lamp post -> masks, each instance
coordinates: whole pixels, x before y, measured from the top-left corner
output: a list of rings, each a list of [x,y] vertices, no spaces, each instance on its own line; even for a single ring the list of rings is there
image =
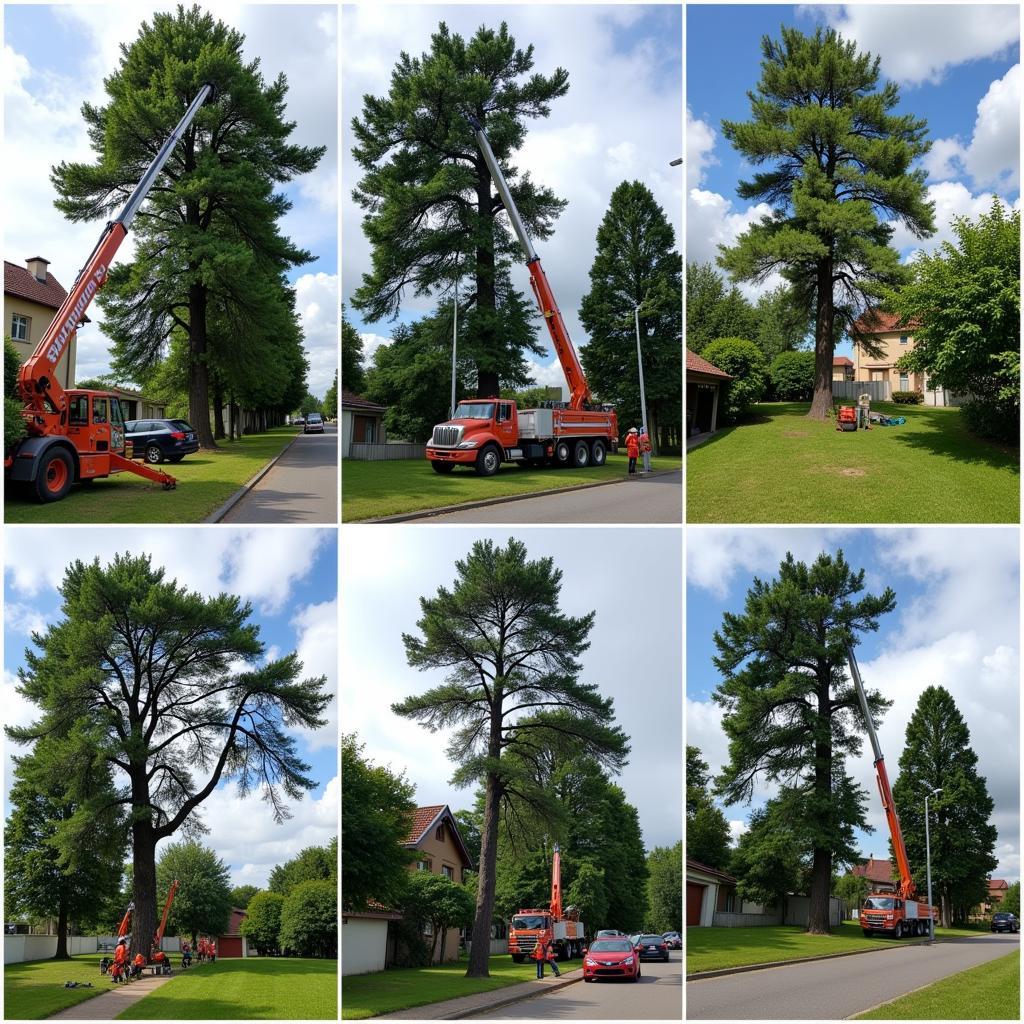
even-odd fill
[[[639,313],[641,308],[638,304],[635,308],[635,324],[639,380],[642,426],[650,437],[650,425],[648,421],[642,360],[640,333]]]
[[[934,933],[935,925],[932,902],[932,891],[930,867],[930,843],[928,802],[930,797],[942,792],[942,787],[932,789],[925,797],[926,854],[926,868],[929,914],[929,937],[930,943],[934,943]]]
[[[458,308],[458,275],[456,271],[453,300],[453,331],[451,377],[450,417],[454,419],[456,408],[457,350]]]

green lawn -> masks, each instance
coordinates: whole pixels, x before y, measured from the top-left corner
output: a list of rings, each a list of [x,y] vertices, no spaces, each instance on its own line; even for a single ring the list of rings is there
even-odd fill
[[[536,972],[534,963],[515,964],[509,955],[491,956],[489,967],[490,977],[485,979],[465,979],[466,961],[415,969],[392,969],[374,974],[345,977],[342,981],[342,1019],[361,1019],[453,998],[484,992],[535,979]],[[572,969],[572,964],[562,969]]]
[[[446,477],[435,473],[426,459],[365,462],[344,459],[342,488],[343,504],[343,521],[350,522],[397,514],[428,510],[449,505],[496,497],[535,493],[584,484],[621,479],[626,476],[627,458],[621,455],[609,455],[604,466],[581,469],[521,468],[515,464],[504,464],[495,476],[488,478],[480,477],[470,468],[459,467]],[[681,469],[681,457],[659,456],[652,459],[652,471]]]
[[[291,958],[247,958],[219,960],[214,964],[199,965],[179,974],[172,980],[122,1012],[118,1019],[200,1020],[205,1019],[337,1019],[337,981],[338,961]]]
[[[924,1020],[947,1019],[1020,1019],[1020,950],[990,962],[961,972],[860,1015],[856,1019],[907,1019]]]
[[[967,433],[958,409],[874,403],[871,409],[907,418],[906,425],[853,432],[836,431],[834,420],[823,423],[807,419],[808,403],[767,403],[755,406],[750,422],[721,430],[687,455],[687,521],[692,523],[859,522],[953,523],[957,522],[1019,522],[1019,451],[976,439]]]
[[[135,474],[123,473],[96,481],[87,487],[75,485],[62,501],[43,505],[21,495],[8,485],[5,491],[4,520],[8,523],[183,523],[202,521],[284,448],[297,432],[296,427],[279,427],[260,435],[248,435],[234,442],[219,441],[220,448],[213,452],[201,451],[185,457],[179,464],[164,463],[159,467],[178,479],[177,489],[170,491]]]
[[[107,991],[112,987],[108,979],[99,972],[101,953],[76,956],[70,961],[43,960],[7,965],[4,970],[4,1020],[42,1019],[53,1013]],[[93,989],[64,989],[65,981],[92,982]]]

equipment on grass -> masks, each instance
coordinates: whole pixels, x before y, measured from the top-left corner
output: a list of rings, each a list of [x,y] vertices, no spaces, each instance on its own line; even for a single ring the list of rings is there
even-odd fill
[[[857,427],[857,411],[855,407],[851,406],[841,406],[838,411],[837,416],[837,430],[846,431],[856,431]]]

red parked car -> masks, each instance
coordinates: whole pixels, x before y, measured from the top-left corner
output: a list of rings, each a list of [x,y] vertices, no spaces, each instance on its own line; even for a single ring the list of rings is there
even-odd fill
[[[634,982],[638,980],[641,973],[638,953],[628,937],[595,939],[588,949],[584,951],[583,966],[583,977],[585,982],[591,982],[598,978],[627,978]]]

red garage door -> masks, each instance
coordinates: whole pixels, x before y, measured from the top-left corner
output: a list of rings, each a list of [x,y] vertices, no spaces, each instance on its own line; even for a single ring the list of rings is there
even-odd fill
[[[222,937],[217,940],[217,950],[218,958],[240,958],[243,954],[241,937]]]
[[[706,886],[693,882],[687,881],[686,910],[686,926],[700,926],[702,905]]]

